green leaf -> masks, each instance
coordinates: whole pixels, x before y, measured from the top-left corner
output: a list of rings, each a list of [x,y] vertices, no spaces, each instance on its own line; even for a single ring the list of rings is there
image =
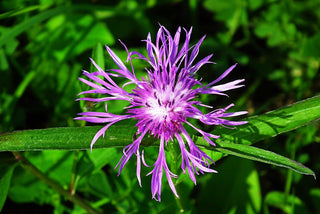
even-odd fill
[[[10,164],[3,162],[1,162],[0,165],[0,203],[0,213],[2,209],[7,197],[8,191],[10,186],[11,178],[13,173],[14,167],[15,169],[16,164]]]
[[[320,197],[320,188],[314,188],[310,190],[310,194],[312,203],[315,209],[315,213],[320,213],[320,203],[319,205]]]
[[[117,149],[113,148],[106,148],[108,149],[98,150],[93,150],[92,152],[88,150],[87,153],[94,166],[95,171],[96,170],[100,169],[104,166],[110,163],[115,166],[120,159],[122,155]]]
[[[112,198],[114,193],[113,192],[113,191],[107,177],[105,173],[104,174],[101,170],[89,177],[87,181],[90,188],[95,194],[104,198]]]
[[[47,151],[37,152],[33,152],[25,153],[25,157],[40,170],[46,174],[49,177],[54,180],[62,186],[66,186],[68,185],[70,180],[71,172],[73,157],[73,152],[69,151],[51,151],[45,150]]]
[[[43,129],[17,131],[0,134],[0,151],[30,151],[53,150],[67,150],[90,149],[91,140],[94,136],[103,126],[88,126],[86,127],[67,127]],[[117,123],[117,125],[112,126],[107,130],[104,138],[101,137],[94,145],[95,148],[123,147],[133,142],[131,141],[136,131],[133,121],[122,121]]]
[[[270,151],[265,150],[250,146],[241,144],[228,143],[224,142],[218,142],[220,143],[216,143],[216,147],[211,147],[212,150],[215,150],[225,154],[233,155],[244,158],[261,162],[274,165],[291,169],[302,174],[315,176],[315,173],[311,170],[303,165],[297,162],[285,157]],[[198,145],[202,143],[200,142],[199,141]]]
[[[319,58],[320,56],[320,33],[319,33],[314,36],[310,38],[307,39],[307,40],[302,47],[302,52],[304,56]]]
[[[288,168],[303,174],[315,176],[314,172],[308,168],[294,161],[272,152],[248,146],[257,142],[300,127],[309,123],[319,120],[320,116],[320,96],[316,96],[279,109],[262,115],[250,117],[246,120],[250,123],[245,125],[236,127],[233,129],[229,129],[221,127],[217,129],[212,133],[220,135],[220,138],[216,140],[217,147],[208,147],[207,143],[201,139],[197,140],[197,144],[206,147],[206,149],[211,150],[218,151],[224,154],[229,154],[241,157],[266,163]],[[218,160],[222,157],[221,154],[215,152],[210,155],[214,161]]]
[[[295,162],[274,153],[247,146],[254,143],[297,128],[319,119],[320,117],[320,96],[316,96],[305,100],[265,114],[248,118],[249,124],[237,127],[233,129],[219,128],[212,133],[222,135],[216,141],[217,147],[210,146],[205,142],[201,140],[196,141],[199,146],[206,147],[206,149],[214,149],[223,153],[236,155],[242,157],[289,168],[304,174],[315,175],[311,170]],[[99,126],[92,126],[77,128],[73,127],[65,128],[55,128],[47,129],[18,131],[9,133],[0,134],[0,151],[29,151],[49,149],[61,149],[65,150],[84,149],[89,149],[91,140],[95,134],[101,127]],[[135,120],[128,120],[119,122],[111,127],[106,131],[105,138],[101,138],[95,143],[94,148],[123,147],[131,143],[136,132],[135,124]],[[143,146],[158,145],[153,137],[146,137],[143,142]]]
[[[113,163],[110,165],[115,166],[122,156],[122,153],[116,150],[118,149],[115,148],[106,148],[102,150],[93,150],[92,152],[89,150],[85,151],[81,153],[81,157],[76,163],[75,169],[73,173],[75,177],[72,185],[74,189],[75,189],[78,183],[82,178],[94,176],[92,175],[97,172],[101,172],[101,168],[110,163]],[[97,183],[97,187],[101,184]]]
[[[265,199],[265,203],[270,206],[275,207],[280,209],[285,213],[303,213],[307,214],[308,212],[302,200],[296,196],[294,195],[284,195],[286,194],[281,192],[275,191],[273,191],[268,193]]]
[[[16,202],[19,203],[30,203],[34,202],[40,204],[49,204],[53,202],[57,195],[57,193],[41,181],[25,170],[22,169],[17,167],[12,178],[11,185],[9,191],[9,196],[11,200]]]
[[[235,127],[234,129],[230,129],[222,127],[217,128],[213,133],[221,136],[215,142],[226,142],[250,145],[257,142],[261,141],[298,128],[300,127],[319,120],[320,118],[320,96],[316,96],[311,98],[307,99],[267,113],[262,115],[254,116],[247,118],[248,124],[240,126]]]
[[[34,16],[34,17],[31,18],[26,20],[23,22],[15,26],[9,30],[2,34],[2,35],[0,38],[0,46],[1,46],[20,34],[31,27],[51,17],[66,11],[70,8],[67,7],[56,7],[58,8],[51,9]]]
[[[90,157],[88,153],[87,152],[83,152],[81,157],[77,163],[76,166],[76,172],[75,170],[76,175],[80,178],[88,175],[91,174],[94,169],[94,165],[90,159]]]
[[[250,145],[257,142],[277,135],[286,132],[290,131],[317,120],[320,118],[320,96],[316,96],[262,115],[250,117],[246,119],[249,123],[245,125],[235,127],[235,129],[231,129],[219,127],[212,133],[220,135],[220,138],[216,140],[217,143],[226,142]],[[88,126],[86,127],[66,127],[43,129],[17,131],[0,134],[0,151],[36,151],[48,149],[74,150],[79,149],[89,149],[92,138],[102,126]],[[122,147],[127,145],[132,142],[133,137],[136,132],[135,120],[127,120],[116,123],[107,130],[104,138],[101,137],[95,144],[94,148]],[[144,141],[144,145],[151,145],[155,140],[151,137],[145,137]]]
[[[46,184],[41,181],[28,171],[20,167],[17,167],[13,175],[9,192],[10,199],[16,202],[21,203],[27,203],[34,202],[40,204],[53,204],[58,194]],[[43,151],[41,152],[30,152],[24,153],[27,159],[42,172],[48,177],[63,187],[68,187],[70,181],[73,153],[69,151]]]
[[[35,5],[27,7],[22,7],[24,8],[20,9],[13,10],[0,14],[0,20],[3,19],[11,17],[20,15],[26,13],[28,13],[35,10],[42,10],[47,8],[51,6],[50,4],[46,4],[44,5]]]
[[[198,190],[199,197],[197,197],[196,209],[201,213],[206,213],[207,207],[214,207],[216,213],[252,213],[250,214],[260,213],[262,200],[258,173],[254,166],[253,162],[248,160],[231,157],[224,160],[223,165],[217,165],[218,174],[207,174],[198,178],[197,179],[200,187]]]
[[[105,65],[104,48],[103,46],[99,41],[95,46],[92,52],[92,59],[99,65],[102,70],[105,70]],[[90,72],[96,72],[97,70],[97,68],[92,64],[90,64]]]

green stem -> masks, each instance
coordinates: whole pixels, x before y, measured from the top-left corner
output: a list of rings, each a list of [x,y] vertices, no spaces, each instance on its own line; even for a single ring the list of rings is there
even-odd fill
[[[287,206],[288,203],[288,201],[290,194],[291,186],[292,184],[293,172],[292,170],[288,170],[286,182],[285,187],[285,192],[284,190],[285,194],[284,202]]]
[[[28,171],[40,180],[50,187],[69,200],[75,204],[79,206],[85,210],[89,213],[96,214],[101,214],[101,212],[97,210],[81,198],[79,196],[70,194],[70,192],[64,189],[56,182],[37,169],[36,167],[25,158],[21,152],[13,152],[14,155],[16,159],[20,161],[21,165],[24,169]]]
[[[177,142],[175,140],[174,142],[170,141],[169,143],[168,141],[168,148],[171,160],[171,162],[170,166],[171,170],[174,174],[178,174],[179,172],[179,167],[181,164],[179,161],[179,151],[180,147],[179,147]],[[184,213],[185,211],[185,210],[181,201],[181,199],[174,196],[176,203],[180,213]],[[175,178],[174,183],[174,185],[179,195],[179,185],[177,185],[177,181]]]
[[[77,182],[77,178],[76,174],[77,164],[79,160],[79,154],[80,150],[76,150],[74,153],[74,156],[72,168],[70,180],[69,189],[70,193],[73,195],[75,194]]]
[[[287,204],[290,193],[292,182],[293,176],[293,172],[292,170],[288,170],[286,182],[285,187],[285,204]],[[287,144],[289,149],[290,155],[292,159],[295,159],[296,153],[296,149],[295,142],[291,142],[293,141],[289,138],[289,141],[288,139]]]
[[[176,204],[178,208],[180,213],[184,213],[185,211],[182,204],[180,199],[176,197],[175,198]]]

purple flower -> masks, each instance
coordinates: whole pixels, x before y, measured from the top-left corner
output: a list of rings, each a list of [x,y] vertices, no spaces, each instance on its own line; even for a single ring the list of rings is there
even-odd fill
[[[179,48],[181,30],[180,26],[173,38],[165,27],[161,25],[154,44],[151,40],[151,34],[148,35],[146,42],[147,56],[135,51],[129,52],[125,45],[123,44],[128,54],[127,62],[131,62],[131,72],[121,60],[110,48],[106,46],[107,51],[119,69],[102,70],[91,58],[91,61],[98,71],[90,73],[85,70],[83,74],[92,81],[78,78],[93,89],[78,94],[103,94],[104,98],[96,98],[86,97],[77,99],[95,102],[105,102],[105,112],[90,112],[78,113],[82,116],[74,119],[83,120],[94,123],[103,123],[107,125],[97,132],[91,143],[91,149],[98,138],[104,135],[106,130],[113,124],[119,121],[131,118],[137,120],[137,137],[132,143],[123,149],[123,155],[117,166],[120,174],[123,168],[134,153],[137,158],[137,177],[141,187],[140,171],[141,167],[141,161],[147,166],[139,148],[142,140],[147,132],[160,140],[159,154],[151,172],[152,178],[151,185],[152,197],[157,200],[161,200],[162,177],[164,172],[174,194],[178,197],[172,178],[177,178],[177,175],[173,174],[168,167],[164,149],[168,141],[176,140],[180,147],[182,160],[181,167],[184,173],[188,172],[191,180],[196,183],[195,173],[217,172],[210,167],[211,158],[197,147],[186,130],[184,126],[189,126],[199,132],[208,143],[215,147],[213,140],[219,138],[219,136],[205,132],[188,121],[188,118],[197,119],[207,125],[217,125],[230,126],[246,124],[246,120],[239,122],[226,120],[225,118],[246,114],[246,111],[230,113],[225,113],[233,104],[221,109],[217,109],[204,114],[196,106],[203,106],[212,110],[212,106],[205,105],[195,99],[200,94],[226,95],[225,91],[242,87],[243,78],[224,84],[216,85],[233,70],[236,64],[227,69],[223,74],[211,83],[204,85],[195,76],[198,71],[204,64],[210,63],[211,54],[197,62],[194,62],[199,52],[199,48],[205,37],[201,38],[199,42],[193,46],[189,46],[192,28],[188,32],[185,28],[185,40]],[[118,115],[108,112],[107,105],[108,100],[127,100],[129,104],[125,115]],[[131,60],[133,59],[145,60],[150,66],[146,70],[146,76],[139,79],[135,75]],[[126,78],[127,82],[121,87],[111,78]],[[134,84],[135,88],[130,92],[124,91],[124,85]]]

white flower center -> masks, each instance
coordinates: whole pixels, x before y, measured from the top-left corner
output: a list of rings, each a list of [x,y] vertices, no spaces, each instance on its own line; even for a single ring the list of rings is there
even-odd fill
[[[160,120],[161,121],[168,119],[169,115],[169,112],[172,111],[167,105],[163,104],[157,99],[153,98],[149,98],[147,102],[149,106],[147,112],[154,118],[156,118]]]

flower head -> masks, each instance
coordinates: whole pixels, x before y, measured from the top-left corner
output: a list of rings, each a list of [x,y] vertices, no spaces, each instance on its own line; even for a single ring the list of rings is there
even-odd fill
[[[181,167],[184,173],[188,172],[191,180],[196,183],[195,173],[217,172],[210,168],[211,158],[198,148],[186,130],[184,126],[189,126],[196,130],[210,145],[215,146],[213,140],[220,137],[206,132],[188,121],[188,118],[197,119],[207,125],[221,125],[231,126],[243,124],[247,121],[230,121],[224,118],[246,114],[246,111],[230,113],[225,113],[233,104],[221,109],[217,109],[204,114],[196,106],[203,106],[210,109],[214,108],[194,99],[201,94],[226,95],[225,91],[242,87],[243,78],[228,83],[216,85],[233,70],[236,65],[231,66],[219,77],[211,83],[204,85],[195,76],[198,71],[204,64],[210,63],[211,54],[197,62],[194,62],[199,52],[199,48],[205,37],[201,38],[199,42],[193,46],[189,45],[192,30],[183,29],[186,38],[180,47],[181,28],[179,28],[173,37],[164,26],[160,26],[155,43],[152,42],[150,33],[145,41],[147,52],[146,56],[138,52],[129,52],[125,45],[123,44],[128,54],[127,63],[133,59],[145,60],[150,66],[146,70],[146,76],[137,79],[131,62],[131,72],[116,54],[108,46],[106,49],[118,68],[104,71],[91,59],[91,61],[98,71],[91,73],[84,71],[84,75],[92,81],[81,78],[78,79],[94,89],[79,93],[82,94],[101,94],[106,96],[102,98],[92,98],[86,97],[77,99],[95,102],[105,102],[105,112],[87,112],[79,113],[82,117],[74,118],[90,122],[107,124],[94,135],[91,145],[91,150],[98,137],[104,136],[105,132],[110,126],[119,121],[131,118],[136,119],[137,138],[129,145],[123,149],[123,155],[117,166],[120,174],[123,168],[134,153],[137,158],[137,177],[141,187],[140,171],[141,167],[141,161],[147,166],[140,151],[140,145],[145,135],[149,134],[160,139],[159,154],[157,160],[153,165],[151,185],[152,197],[157,200],[161,200],[162,177],[164,172],[174,194],[178,197],[172,178],[178,177],[170,171],[166,161],[165,150],[168,141],[176,140],[180,147],[182,160]],[[129,104],[125,115],[118,115],[108,112],[107,103],[111,100],[125,100]],[[125,85],[134,83],[135,87],[131,92],[124,91],[124,86],[120,87],[112,78],[127,78]]]

